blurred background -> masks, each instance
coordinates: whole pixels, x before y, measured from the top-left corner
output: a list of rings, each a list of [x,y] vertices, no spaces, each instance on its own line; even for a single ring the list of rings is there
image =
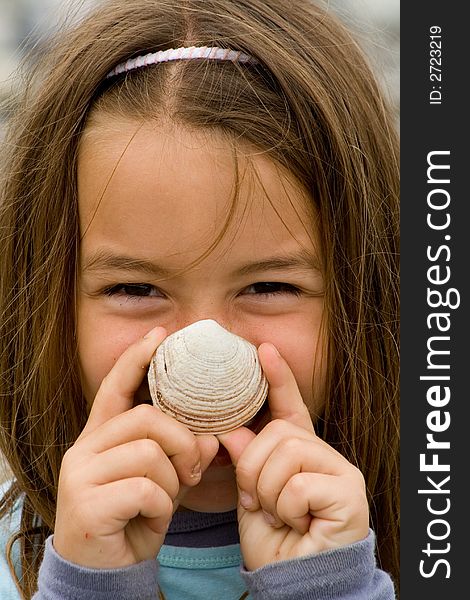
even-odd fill
[[[0,140],[5,120],[5,110],[1,109],[2,104],[9,96],[15,83],[15,72],[26,53],[38,53],[47,42],[47,37],[70,11],[70,0],[0,0]],[[399,96],[399,16],[400,4],[399,0],[325,0],[331,9],[337,11],[356,33],[358,40],[369,55],[372,63],[396,111],[398,122]],[[98,0],[75,0],[72,5],[80,7],[77,14],[100,1]]]
[[[16,72],[20,63],[27,54],[31,60],[47,45],[47,38],[70,12],[70,0],[0,0],[0,143],[4,131],[6,115],[5,104],[15,88]],[[400,0],[328,0],[327,4],[347,23],[356,34],[357,39],[369,56],[372,65],[381,81],[386,95],[391,101],[395,111],[397,126],[399,118],[399,44]],[[75,0],[72,6],[79,6],[77,15],[100,0]],[[8,475],[0,455],[0,481]]]

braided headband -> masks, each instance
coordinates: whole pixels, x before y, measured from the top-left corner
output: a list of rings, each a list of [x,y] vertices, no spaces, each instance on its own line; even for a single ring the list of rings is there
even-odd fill
[[[227,61],[242,63],[257,64],[256,59],[242,52],[218,47],[197,47],[194,46],[175,49],[170,49],[136,57],[119,64],[108,73],[106,78],[110,78],[119,74],[131,71],[135,69],[164,62],[179,60],[204,59]]]

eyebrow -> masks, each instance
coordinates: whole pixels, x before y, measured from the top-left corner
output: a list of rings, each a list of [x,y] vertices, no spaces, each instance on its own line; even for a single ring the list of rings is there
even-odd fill
[[[85,262],[83,266],[83,271],[117,271],[140,272],[155,277],[167,277],[171,274],[169,270],[162,267],[151,261],[132,257],[124,255],[119,255],[103,249],[99,249],[89,258]]]
[[[293,270],[306,269],[311,270],[313,269],[320,270],[318,260],[316,256],[306,250],[302,250],[298,252],[278,257],[272,257],[259,261],[251,262],[237,269],[237,274],[244,275],[262,271],[270,271]]]
[[[167,269],[151,261],[113,253],[107,250],[99,249],[89,258],[85,262],[83,267],[84,271],[122,271],[143,273],[153,277],[168,278],[175,275],[175,271]],[[269,257],[263,260],[250,262],[236,269],[235,275],[247,275],[264,271],[299,270],[320,270],[317,257],[309,251],[302,249],[301,251],[285,255]]]

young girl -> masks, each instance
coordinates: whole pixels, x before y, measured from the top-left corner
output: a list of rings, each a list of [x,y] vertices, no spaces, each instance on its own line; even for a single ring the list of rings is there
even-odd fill
[[[394,599],[398,575],[397,217],[398,161],[393,121],[358,47],[328,10],[302,0],[107,0],[58,40],[33,79],[10,124],[1,197],[1,447],[13,474],[1,498],[0,598],[68,599],[73,598],[329,598]],[[255,344],[269,384],[268,404],[255,422],[223,435],[198,435],[152,406],[145,374],[153,352],[168,334],[208,317]]]

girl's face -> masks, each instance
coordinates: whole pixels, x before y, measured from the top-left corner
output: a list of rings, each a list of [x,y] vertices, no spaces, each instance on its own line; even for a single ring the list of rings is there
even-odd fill
[[[78,296],[78,341],[83,388],[90,407],[101,382],[125,349],[154,326],[163,325],[169,334],[198,320],[210,318],[258,346],[263,342],[272,342],[286,360],[294,374],[305,403],[317,414],[322,409],[324,377],[324,343],[320,332],[323,308],[323,282],[312,214],[308,199],[298,184],[266,156],[238,143],[240,180],[234,217],[219,243],[207,252],[225,225],[235,189],[234,147],[218,134],[108,119],[103,117],[86,131],[80,147],[78,175],[80,222],[82,236]],[[183,502],[187,508],[203,511],[224,511],[237,505],[233,467],[212,464],[197,487],[190,491]],[[136,397],[136,403],[149,401],[149,389],[144,381]],[[250,167],[244,172],[250,153]]]

